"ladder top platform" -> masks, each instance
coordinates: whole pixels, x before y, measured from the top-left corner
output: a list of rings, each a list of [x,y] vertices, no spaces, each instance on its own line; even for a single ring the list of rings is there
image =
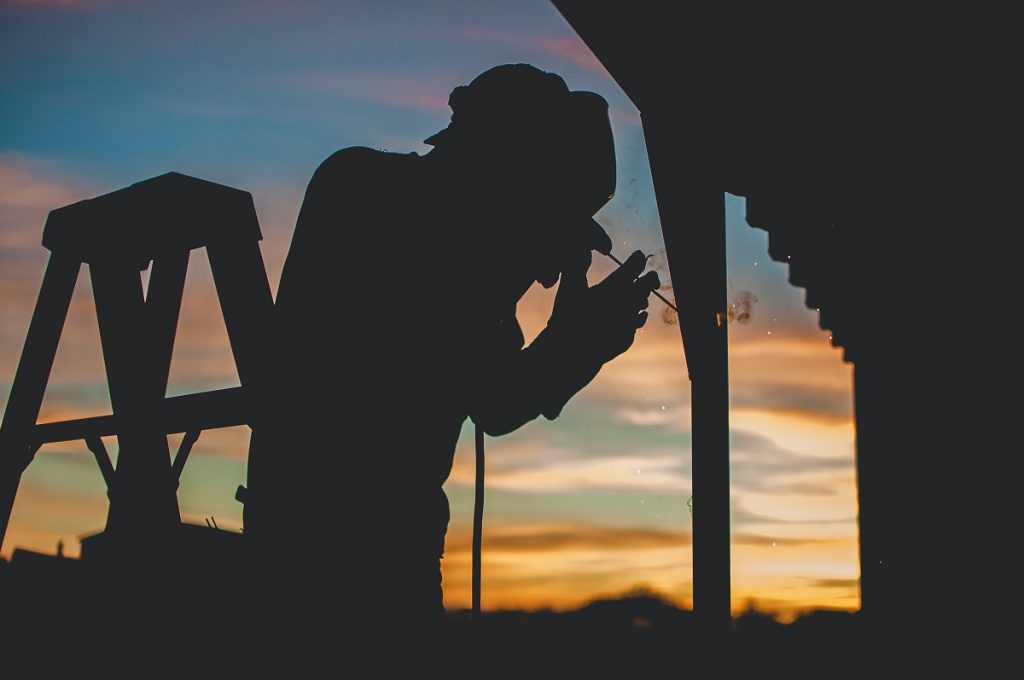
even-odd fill
[[[108,260],[134,261],[143,269],[158,254],[170,251],[189,250],[220,242],[233,243],[263,239],[250,192],[171,172],[127,186],[123,189],[50,211],[44,230],[42,245],[52,252],[69,255],[87,263]]]

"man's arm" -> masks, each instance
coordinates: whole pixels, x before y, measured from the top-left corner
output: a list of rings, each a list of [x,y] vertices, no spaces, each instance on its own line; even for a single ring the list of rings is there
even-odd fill
[[[654,271],[640,277],[647,259],[638,251],[601,283],[588,288],[585,275],[590,263],[589,254],[574,267],[563,273],[553,313],[546,329],[526,348],[522,350],[523,336],[513,316],[503,321],[483,343],[489,349],[482,354],[479,367],[471,367],[474,385],[470,415],[489,435],[507,434],[541,414],[550,420],[557,417],[569,399],[591,381],[605,363],[623,352],[632,344],[636,330],[646,322],[647,297],[660,284]]]
[[[489,435],[496,436],[508,433],[541,415],[551,420],[557,417],[568,400],[596,376],[602,364],[585,354],[574,353],[558,334],[547,328],[527,347],[522,348],[523,337],[517,322],[513,317],[502,322],[498,334],[508,336],[496,342],[494,349],[483,355],[480,369],[470,368],[474,384],[470,407],[470,417]]]

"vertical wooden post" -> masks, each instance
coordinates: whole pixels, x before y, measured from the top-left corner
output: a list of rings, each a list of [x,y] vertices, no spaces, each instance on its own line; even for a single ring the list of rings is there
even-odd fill
[[[676,115],[673,106],[658,106],[643,115],[644,130],[672,280],[691,381],[692,399],[693,541],[694,612],[709,634],[727,633],[731,625],[731,588],[728,364],[724,194],[710,161],[708,128],[689,123]]]

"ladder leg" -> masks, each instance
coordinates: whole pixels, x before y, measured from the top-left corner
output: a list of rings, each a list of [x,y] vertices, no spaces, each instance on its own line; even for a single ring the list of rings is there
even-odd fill
[[[228,246],[213,243],[207,247],[210,263],[234,357],[241,383],[248,393],[258,388],[267,363],[265,340],[269,333],[274,304],[258,241],[248,241]]]
[[[50,257],[11,390],[0,432],[0,545],[4,538],[22,473],[35,452],[31,429],[35,426],[81,264],[77,259],[54,253]]]
[[[152,381],[152,389],[160,399],[166,395],[170,366],[179,318],[190,252],[186,250],[164,254],[154,259],[145,304],[147,317],[153,342]]]
[[[260,506],[261,476],[274,471],[273,465],[267,469],[267,458],[279,450],[275,442],[274,428],[259,425],[267,422],[263,409],[266,399],[261,396],[267,388],[267,370],[274,358],[267,356],[273,346],[267,339],[271,337],[274,304],[258,241],[250,241],[230,248],[212,243],[207,249],[239,377],[254,417],[247,466],[247,492],[243,510],[243,522],[248,536],[258,539],[265,530],[263,518],[269,517],[266,508]]]
[[[163,357],[156,357],[154,345],[163,345],[168,352],[170,346],[153,337],[153,324],[143,299],[141,279],[135,267],[111,262],[90,265],[105,366],[113,411],[122,428],[118,435],[119,453],[115,477],[117,492],[111,499],[107,528],[112,533],[128,532],[134,536],[154,538],[178,525],[180,520],[167,440],[156,420],[164,395],[166,374],[162,378],[152,369]]]

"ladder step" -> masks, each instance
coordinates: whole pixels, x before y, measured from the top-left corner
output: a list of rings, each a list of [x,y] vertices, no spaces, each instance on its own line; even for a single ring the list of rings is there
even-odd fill
[[[250,424],[252,413],[242,386],[174,397],[165,399],[157,421],[165,435],[189,431],[210,429]],[[46,443],[77,440],[89,437],[117,435],[124,429],[115,414],[39,424],[35,426],[33,440],[37,443]]]

